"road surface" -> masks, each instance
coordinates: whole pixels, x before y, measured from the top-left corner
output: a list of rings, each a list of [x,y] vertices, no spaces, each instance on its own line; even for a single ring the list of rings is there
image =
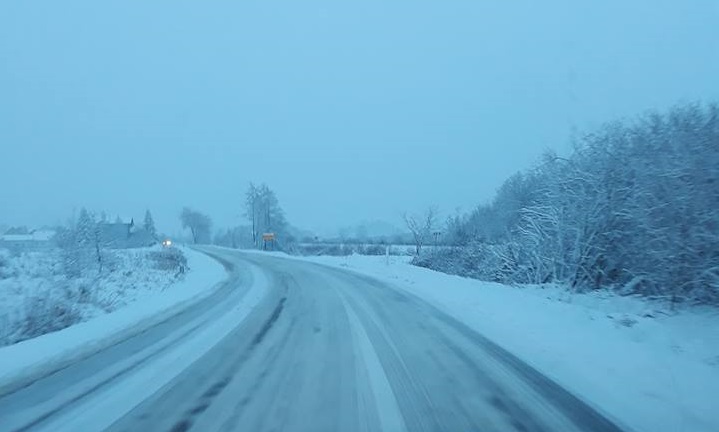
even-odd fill
[[[231,276],[214,295],[158,325],[22,387],[0,395],[0,431],[11,431],[107,429],[113,431],[418,431],[619,431],[615,424],[566,391],[490,341],[417,297],[368,277],[348,271],[273,256],[216,249],[205,250],[225,264]],[[259,267],[266,278],[266,291],[255,307],[213,346],[159,387],[149,385],[184,357],[178,354],[176,362],[168,362],[168,352],[190,342],[220,319],[231,318],[256,281],[246,276]]]

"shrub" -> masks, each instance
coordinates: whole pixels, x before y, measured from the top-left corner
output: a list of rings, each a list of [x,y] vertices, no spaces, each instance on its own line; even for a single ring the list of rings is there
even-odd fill
[[[507,283],[517,282],[519,270],[511,258],[511,251],[509,245],[499,244],[474,243],[465,247],[439,248],[413,259],[412,264],[441,272],[488,281]]]
[[[72,302],[67,299],[59,297],[44,295],[40,295],[28,298],[24,306],[24,316],[17,332],[11,343],[16,343],[21,341],[66,328],[82,321],[82,315],[78,308]]]
[[[150,253],[149,258],[153,261],[155,269],[171,272],[173,272],[178,276],[183,274],[188,270],[189,270],[186,257],[179,249],[173,248],[167,248],[160,251],[154,251]]]

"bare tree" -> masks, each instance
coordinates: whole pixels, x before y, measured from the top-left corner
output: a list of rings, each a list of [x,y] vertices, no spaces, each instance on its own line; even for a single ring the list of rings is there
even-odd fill
[[[433,230],[437,224],[438,211],[435,206],[430,206],[420,218],[420,216],[410,215],[405,212],[403,216],[405,223],[413,238],[415,245],[415,252],[418,257],[421,253],[422,247],[431,236]]]
[[[211,240],[211,229],[212,223],[210,217],[206,215],[187,207],[184,207],[180,215],[180,220],[184,229],[189,229],[193,239],[193,243],[197,244],[204,243],[209,243]]]

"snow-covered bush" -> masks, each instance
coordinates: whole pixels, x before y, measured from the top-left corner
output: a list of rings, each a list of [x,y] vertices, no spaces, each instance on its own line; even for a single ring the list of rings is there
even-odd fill
[[[375,256],[384,255],[386,252],[386,247],[382,245],[376,244],[372,244],[368,245],[361,245],[360,251],[359,253],[363,255],[371,255]]]
[[[480,206],[469,215],[452,217],[447,228],[448,238],[458,246],[457,250],[430,255],[417,260],[418,265],[484,279],[524,283],[560,282],[578,291],[612,287],[620,292],[670,298],[674,302],[686,301],[719,304],[719,106],[686,105],[677,107],[665,114],[650,114],[632,122],[616,122],[578,140],[572,153],[567,159],[550,154],[533,169],[513,176],[502,186],[491,204]]]
[[[149,257],[154,263],[154,268],[165,271],[170,271],[177,275],[184,274],[188,269],[187,260],[183,253],[179,249],[173,248],[166,248],[159,251],[154,251],[150,253]]]
[[[491,244],[475,242],[467,246],[448,248],[438,248],[422,255],[415,257],[412,262],[415,265],[461,276],[496,282],[511,283],[519,282],[519,267],[513,260],[509,244]]]

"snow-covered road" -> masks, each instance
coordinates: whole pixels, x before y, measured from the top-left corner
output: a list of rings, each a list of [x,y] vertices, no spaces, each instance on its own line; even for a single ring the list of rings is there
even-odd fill
[[[209,253],[224,261],[231,272],[229,280],[215,294],[188,310],[144,332],[11,393],[0,395],[0,430],[130,430],[373,431],[513,431],[614,431],[620,428],[526,364],[460,322],[413,295],[366,276],[321,265],[272,256],[208,249]]]

